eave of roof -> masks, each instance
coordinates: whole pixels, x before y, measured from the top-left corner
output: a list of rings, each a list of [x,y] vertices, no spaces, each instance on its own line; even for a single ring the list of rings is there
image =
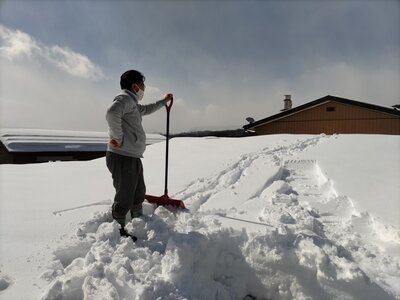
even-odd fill
[[[285,111],[263,119],[257,121],[253,123],[244,125],[243,128],[247,130],[252,129],[265,124],[300,112],[304,110],[309,109],[313,107],[318,106],[330,101],[334,101],[350,105],[352,105],[369,109],[389,114],[397,116],[400,116],[400,111],[393,108],[393,109],[376,105],[338,97],[329,95],[318,99],[299,106]]]

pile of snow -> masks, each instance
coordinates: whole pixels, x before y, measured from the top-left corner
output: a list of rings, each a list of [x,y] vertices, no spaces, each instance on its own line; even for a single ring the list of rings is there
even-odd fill
[[[111,179],[103,159],[87,162],[56,163],[24,166],[0,165],[1,211],[0,242],[2,246],[0,281],[0,296],[12,299],[40,298],[45,299],[300,299],[400,299],[399,281],[400,277],[400,185],[400,140],[398,136],[351,135],[335,136],[307,136],[278,135],[237,139],[197,138],[171,139],[169,195],[184,200],[189,211],[178,212],[146,204],[144,216],[130,221],[126,229],[140,239],[136,242],[119,236],[119,226],[111,218],[109,208],[113,194]],[[158,195],[163,190],[164,142],[149,146],[144,161],[148,193]]]
[[[64,297],[68,299],[96,299],[96,296],[102,295],[103,299],[116,299],[117,297],[131,299],[184,299],[192,298],[203,299],[235,299],[251,293],[262,295],[265,290],[255,272],[248,264],[240,247],[246,239],[245,233],[237,233],[230,229],[223,229],[216,220],[205,222],[195,214],[183,213],[176,215],[163,208],[158,208],[154,214],[132,221],[127,228],[139,237],[139,241],[135,244],[128,238],[120,239],[118,223],[112,222],[104,222],[105,214],[98,215],[80,227],[77,234],[81,239],[69,248],[56,252],[56,259],[51,269],[45,275],[54,280],[44,293],[43,299],[56,299]],[[75,255],[78,248],[79,255]]]

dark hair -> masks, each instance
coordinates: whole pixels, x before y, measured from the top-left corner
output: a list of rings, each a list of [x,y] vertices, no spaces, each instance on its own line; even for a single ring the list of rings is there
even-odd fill
[[[131,90],[132,84],[138,84],[145,81],[145,77],[144,76],[141,72],[134,70],[128,70],[121,75],[120,82],[121,89],[124,89]]]

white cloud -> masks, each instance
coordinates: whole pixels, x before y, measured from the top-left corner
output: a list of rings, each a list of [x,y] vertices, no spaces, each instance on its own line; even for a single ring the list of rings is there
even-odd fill
[[[0,57],[0,127],[58,129],[106,131],[105,113],[107,106],[111,102],[115,92],[111,83],[107,81],[97,81],[81,80],[51,67],[47,64],[38,64],[28,60],[23,62],[11,61]]]
[[[46,57],[49,61],[71,75],[91,79],[96,79],[103,78],[104,76],[101,69],[93,63],[91,62],[89,58],[81,54],[74,52],[68,48],[64,48],[57,46],[52,46]]]
[[[11,61],[27,59],[44,59],[52,65],[72,76],[94,80],[104,78],[104,75],[100,67],[94,64],[87,56],[73,51],[66,47],[61,47],[57,45],[49,46],[42,44],[26,33],[22,32],[22,31],[10,29],[0,24],[0,55]]]
[[[34,51],[41,51],[39,46],[34,39],[27,34],[18,30],[12,30],[0,25],[0,40],[1,44],[0,49],[0,55],[10,60],[19,59],[25,57],[31,57]]]
[[[400,80],[400,75],[396,67],[390,68],[386,66],[376,67],[365,66],[361,67],[342,62],[338,62],[322,66],[318,68],[309,70],[303,73],[301,77],[292,84],[293,90],[304,102],[328,95],[328,94],[375,104],[385,106],[390,106],[399,102],[400,98],[400,88],[398,84]]]

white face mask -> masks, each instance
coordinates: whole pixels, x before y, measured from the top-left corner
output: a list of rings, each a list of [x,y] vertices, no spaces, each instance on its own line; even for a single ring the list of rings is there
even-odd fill
[[[144,96],[144,92],[143,90],[139,88],[139,89],[136,93],[136,95],[138,99],[138,101],[141,101],[142,100]]]

